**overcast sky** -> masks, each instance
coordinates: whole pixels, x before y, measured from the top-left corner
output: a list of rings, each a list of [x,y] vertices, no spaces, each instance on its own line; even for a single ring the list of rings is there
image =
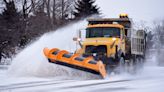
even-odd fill
[[[96,4],[99,6],[101,11],[105,17],[119,17],[117,16],[121,13],[126,13],[130,16],[129,17],[133,18],[133,20],[138,21],[142,21],[140,20],[151,22],[149,21],[154,21],[156,19],[164,19],[164,0],[96,0]]]

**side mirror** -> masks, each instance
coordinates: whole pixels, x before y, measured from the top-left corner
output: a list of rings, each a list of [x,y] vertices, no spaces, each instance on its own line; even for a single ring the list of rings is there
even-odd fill
[[[76,37],[73,37],[73,41],[81,41],[81,39]]]
[[[77,37],[73,37],[73,41],[77,41],[78,38]]]

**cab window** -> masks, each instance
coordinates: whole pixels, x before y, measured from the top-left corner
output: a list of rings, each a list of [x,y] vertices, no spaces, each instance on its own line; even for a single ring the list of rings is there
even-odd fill
[[[118,37],[119,39],[120,35],[120,28],[116,28],[112,27],[108,28],[110,27],[104,27],[100,28],[87,28],[86,31],[86,38],[90,38],[99,37]]]

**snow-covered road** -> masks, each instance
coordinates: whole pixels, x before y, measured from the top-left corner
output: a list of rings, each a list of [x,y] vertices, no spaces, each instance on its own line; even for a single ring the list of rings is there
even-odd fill
[[[1,76],[1,77],[0,92],[41,92],[57,92],[55,91],[64,92],[88,92],[163,92],[164,90],[164,86],[163,88],[164,82],[164,68],[162,67],[146,67],[145,71],[139,74],[135,75],[121,74],[123,75],[113,75],[106,79],[89,80],[65,79],[64,80],[59,78],[51,78],[23,77],[9,77]],[[2,71],[1,70],[1,75],[3,74],[4,75]]]

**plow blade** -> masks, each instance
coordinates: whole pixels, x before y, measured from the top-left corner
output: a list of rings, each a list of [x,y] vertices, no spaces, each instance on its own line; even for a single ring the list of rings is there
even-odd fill
[[[93,58],[89,57],[86,58],[82,57],[78,54],[72,54],[67,51],[63,50],[60,50],[56,48],[51,49],[51,50],[47,48],[44,48],[44,55],[46,56],[49,61],[49,62],[65,66],[80,70],[88,72],[95,74],[99,74],[100,75],[104,78],[106,77],[106,72],[104,64],[100,61],[95,61]]]

